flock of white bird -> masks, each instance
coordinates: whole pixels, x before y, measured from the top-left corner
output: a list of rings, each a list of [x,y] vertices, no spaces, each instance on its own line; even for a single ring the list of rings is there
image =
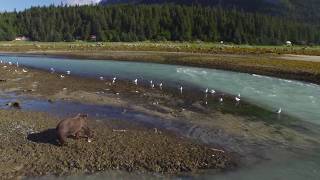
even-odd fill
[[[209,90],[207,87],[204,92],[206,94],[206,98],[209,93],[209,91],[212,95],[216,93],[217,92],[213,89]],[[238,95],[234,97],[235,102],[239,103],[241,100],[241,94],[239,93]],[[155,88],[155,84],[154,84],[153,80],[150,80],[150,86],[153,90]],[[161,81],[158,85],[159,89],[162,90],[163,88],[163,84]],[[112,84],[115,84],[117,79],[117,77],[113,77],[112,80]],[[183,86],[180,86],[179,88],[180,94],[183,94]],[[282,108],[279,108],[276,112],[277,114],[281,114],[282,112]],[[52,67],[51,66],[50,71],[51,73],[55,73],[56,72],[54,68]],[[136,85],[138,85],[138,79],[133,80],[133,82]],[[224,101],[223,97],[220,97],[219,100],[220,104],[221,103]],[[67,75],[71,75],[71,71],[69,70],[67,70],[66,73]],[[66,77],[65,76],[64,74],[60,74],[60,78],[62,79]],[[103,81],[104,79],[103,75],[98,78]],[[22,70],[24,73],[29,72],[25,69],[22,69]],[[6,63],[11,66],[14,64],[11,62]],[[0,59],[0,64],[4,64],[5,62],[1,60]],[[19,63],[17,62],[16,61],[16,66],[19,67]],[[208,104],[207,100],[205,103],[206,104]],[[5,68],[8,66],[2,66]]]

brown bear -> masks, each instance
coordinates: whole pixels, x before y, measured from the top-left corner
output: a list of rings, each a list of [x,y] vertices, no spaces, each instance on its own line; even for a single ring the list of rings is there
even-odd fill
[[[92,136],[91,131],[88,126],[87,120],[88,116],[87,114],[78,114],[76,117],[64,119],[65,120],[60,121],[56,128],[57,133],[57,137],[60,143],[60,145],[64,145],[66,142],[66,138],[70,137],[71,136],[77,139],[81,138],[87,138],[88,142],[92,142],[91,141]],[[81,134],[83,133],[84,135]]]

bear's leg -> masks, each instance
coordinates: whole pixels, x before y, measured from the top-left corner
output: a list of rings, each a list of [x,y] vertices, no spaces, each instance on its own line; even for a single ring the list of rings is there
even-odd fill
[[[63,135],[59,133],[58,134],[58,139],[60,143],[61,146],[64,146],[66,142],[66,137]]]
[[[80,139],[80,131],[79,131],[75,133],[75,139]]]

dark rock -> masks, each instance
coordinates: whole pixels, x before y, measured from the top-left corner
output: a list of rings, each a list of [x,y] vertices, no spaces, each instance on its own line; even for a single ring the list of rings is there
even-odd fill
[[[21,108],[21,106],[19,102],[10,102],[6,104],[8,106],[12,108],[22,109]]]

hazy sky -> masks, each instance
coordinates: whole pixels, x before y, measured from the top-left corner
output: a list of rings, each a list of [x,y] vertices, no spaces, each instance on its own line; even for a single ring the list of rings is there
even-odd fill
[[[66,3],[71,4],[85,4],[98,2],[101,0],[0,0],[0,11],[13,11],[14,9],[18,10],[16,11],[23,10],[32,6],[38,6],[54,4],[60,4],[62,1],[65,5]]]

